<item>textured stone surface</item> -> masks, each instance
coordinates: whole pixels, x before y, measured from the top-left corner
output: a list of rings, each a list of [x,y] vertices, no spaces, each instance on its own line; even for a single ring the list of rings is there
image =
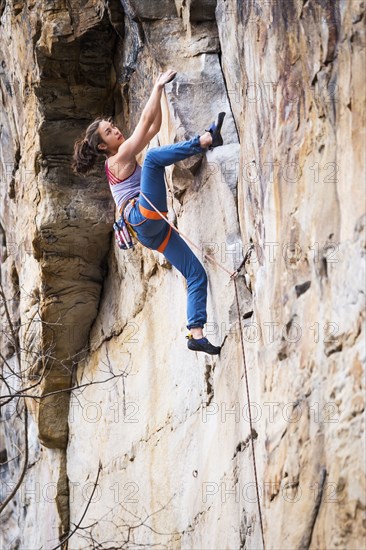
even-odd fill
[[[34,384],[33,395],[41,396],[79,384],[93,384],[71,393],[54,393],[40,400],[29,400],[29,463],[22,489],[2,517],[1,549],[51,548],[82,518],[101,462],[99,484],[81,526],[69,542],[69,550],[99,547],[191,549],[262,548],[255,489],[246,389],[234,289],[227,274],[204,260],[209,275],[208,334],[214,343],[224,343],[220,359],[191,353],[184,347],[186,291],[183,278],[158,254],[138,247],[132,252],[120,253],[111,239],[113,204],[101,170],[84,180],[70,173],[70,158],[74,139],[97,113],[113,114],[127,135],[136,123],[157,71],[174,66],[179,73],[163,97],[163,127],[153,145],[171,143],[203,131],[219,110],[227,111],[224,129],[225,146],[166,169],[170,216],[202,251],[210,251],[230,272],[240,265],[246,251],[253,246],[245,271],[237,278],[250,392],[254,442],[266,548],[359,549],[364,545],[365,478],[361,443],[364,439],[365,291],[364,125],[364,2],[279,0],[271,2],[222,0],[145,2],[141,0],[65,2],[0,1],[0,83],[2,97],[0,163],[1,189],[0,215],[1,277],[13,322],[20,327],[22,383],[10,372],[19,369],[3,307],[1,345],[5,377],[17,388]],[[23,466],[24,427],[12,404],[2,410],[0,429],[0,461],[15,458],[0,468],[2,499]]]

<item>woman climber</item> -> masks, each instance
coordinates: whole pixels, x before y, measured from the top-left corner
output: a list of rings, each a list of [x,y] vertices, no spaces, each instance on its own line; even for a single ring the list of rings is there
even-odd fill
[[[207,277],[203,266],[182,238],[151,207],[145,196],[161,213],[167,214],[167,199],[164,175],[165,167],[187,158],[223,144],[220,131],[225,113],[220,113],[216,120],[205,133],[190,140],[171,145],[148,149],[142,168],[136,161],[136,157],[159,131],[162,123],[161,97],[165,84],[174,79],[176,71],[168,70],[158,76],[149,99],[131,136],[127,140],[122,134],[109,120],[98,118],[86,129],[85,136],[75,143],[73,170],[79,174],[85,174],[90,171],[99,155],[104,155],[106,159],[105,167],[111,191],[118,209],[128,225],[132,226],[140,243],[149,248],[161,252],[171,264],[179,270],[187,280],[188,301],[187,306],[187,327],[189,331],[187,345],[190,350],[205,352],[214,356],[220,353],[220,347],[212,345],[203,335],[203,328],[207,319],[206,307],[207,297]]]

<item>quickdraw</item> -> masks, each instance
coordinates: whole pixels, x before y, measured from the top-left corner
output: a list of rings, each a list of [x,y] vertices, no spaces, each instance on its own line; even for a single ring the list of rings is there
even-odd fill
[[[120,249],[125,250],[130,249],[134,249],[135,244],[133,239],[137,239],[136,233],[133,229],[130,224],[126,222],[129,212],[134,205],[137,199],[133,199],[128,201],[121,207],[120,212],[120,217],[113,225],[114,232],[116,241]],[[129,210],[126,212],[127,208]]]

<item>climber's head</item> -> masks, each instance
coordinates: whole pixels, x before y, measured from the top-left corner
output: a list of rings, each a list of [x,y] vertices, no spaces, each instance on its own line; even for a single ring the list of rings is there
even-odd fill
[[[110,156],[116,153],[120,144],[124,141],[123,135],[114,125],[111,119],[98,118],[92,122],[85,131],[85,135],[76,141],[74,146],[73,167],[74,172],[78,174],[86,174],[92,169],[98,156],[103,155]]]
[[[114,125],[113,121],[109,119],[110,120],[103,120],[99,123],[99,127],[98,129],[100,137],[102,141],[97,148],[108,156],[116,154],[120,145],[125,141],[123,136],[119,129]]]

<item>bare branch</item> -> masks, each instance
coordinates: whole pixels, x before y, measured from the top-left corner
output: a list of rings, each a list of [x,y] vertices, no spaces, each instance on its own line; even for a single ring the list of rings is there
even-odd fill
[[[0,396],[0,399],[9,398],[13,399],[15,397],[25,397],[35,399],[42,399],[49,396],[65,392],[69,392],[74,391],[78,389],[87,387],[92,385],[101,384],[105,383],[113,379],[125,376],[125,373],[122,373],[118,375],[113,375],[113,376],[105,380],[90,382],[72,387],[62,389],[53,391],[39,396],[20,393],[16,393],[12,395],[8,395]],[[1,404],[0,408],[5,405]],[[31,386],[30,389],[35,386]],[[21,390],[24,391],[26,390]]]
[[[62,547],[65,542],[70,539],[79,528],[85,516],[90,505],[95,491],[97,486],[100,473],[102,469],[102,465],[100,460],[99,462],[98,471],[92,492],[85,509],[83,514],[79,522],[75,527],[71,533],[61,541],[62,542],[55,547],[51,549],[53,550],[57,550],[57,549]]]
[[[8,497],[4,502],[0,504],[0,514],[1,514],[9,502],[13,499],[19,488],[24,478],[28,465],[29,448],[28,447],[28,412],[27,405],[24,399],[24,430],[25,448],[25,452],[23,468],[19,479],[16,485],[11,493]]]
[[[14,327],[9,311],[2,283],[0,280],[0,295],[2,299],[7,319],[13,338],[13,342],[15,347],[18,363],[19,368],[20,370],[20,359],[19,342],[17,334],[15,332]]]

